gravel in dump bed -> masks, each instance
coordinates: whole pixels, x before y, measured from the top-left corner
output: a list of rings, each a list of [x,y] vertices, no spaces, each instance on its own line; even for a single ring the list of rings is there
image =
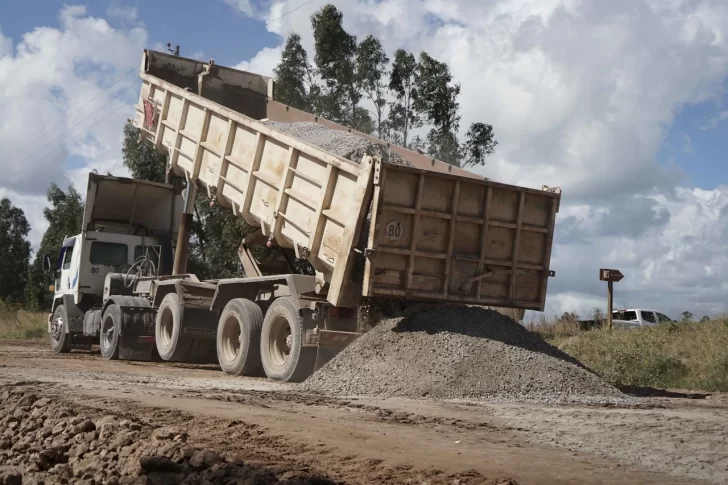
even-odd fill
[[[473,306],[443,306],[421,310],[408,316],[383,321],[363,335],[303,383],[302,389],[310,392],[352,396],[361,395],[392,397],[455,399],[481,399],[549,403],[566,401],[588,403],[624,402],[632,400],[571,357],[551,345],[513,320],[495,311]]]
[[[382,162],[398,165],[412,166],[411,164],[395,153],[390,151],[384,143],[374,143],[353,133],[330,129],[320,124],[312,122],[281,122],[269,120],[263,123],[276,130],[283,132],[310,144],[359,164],[364,155],[381,156]]]

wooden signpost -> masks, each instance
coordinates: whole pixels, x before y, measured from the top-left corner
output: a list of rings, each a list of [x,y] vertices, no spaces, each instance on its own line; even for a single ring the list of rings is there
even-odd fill
[[[613,283],[622,280],[624,276],[619,270],[613,269],[600,269],[599,272],[600,281],[608,281],[608,304],[607,315],[608,327],[611,331],[612,327],[613,299]]]

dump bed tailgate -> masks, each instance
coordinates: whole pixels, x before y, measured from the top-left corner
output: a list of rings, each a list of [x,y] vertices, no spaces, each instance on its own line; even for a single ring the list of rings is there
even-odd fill
[[[520,308],[542,311],[544,307],[555,219],[560,200],[560,190],[537,190],[398,166],[382,164],[376,173],[371,222],[363,287],[365,296],[387,296],[428,301],[456,302]]]

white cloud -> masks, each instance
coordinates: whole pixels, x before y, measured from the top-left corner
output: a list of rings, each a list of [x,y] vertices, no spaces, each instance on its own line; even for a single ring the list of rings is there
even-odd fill
[[[12,39],[3,35],[1,28],[0,30],[0,58],[1,58],[12,53],[13,47]]]
[[[252,1],[250,0],[224,0],[227,5],[231,6],[235,10],[243,15],[251,17],[255,15],[256,9]]]
[[[8,51],[8,43],[0,34],[0,52],[7,54],[0,57],[0,173],[0,188],[14,197],[13,202],[24,209],[33,227],[31,238],[34,245],[39,242],[45,227],[40,208],[45,202],[44,194],[52,181],[63,187],[70,179],[81,193],[85,195],[86,179],[82,174],[95,167],[100,171],[108,169],[121,174],[121,145],[123,124],[132,114],[139,87],[137,72],[140,56],[147,42],[147,32],[137,25],[114,29],[105,19],[88,16],[84,7],[68,6],[60,10],[58,27],[39,27],[23,35],[14,52]],[[131,22],[136,18],[130,10],[118,9],[108,12]]]
[[[617,300],[626,304],[659,306],[676,313],[688,308],[695,313],[726,310],[728,301],[718,275],[725,274],[722,250],[728,240],[721,228],[728,187],[709,192],[679,187],[684,175],[675,167],[658,164],[656,157],[681,106],[721,99],[728,70],[728,3],[709,0],[551,0],[536,2],[525,0],[428,0],[421,2],[382,0],[373,5],[369,0],[342,0],[335,5],[344,13],[344,27],[360,39],[371,33],[379,38],[390,55],[399,47],[418,53],[423,50],[449,64],[455,79],[461,83],[461,135],[474,120],[493,123],[499,144],[486,167],[477,170],[495,180],[534,187],[561,186],[563,195],[552,264],[558,275],[550,284],[548,307],[552,313],[570,310],[587,311],[605,298],[606,290],[598,280],[598,267],[611,266],[621,269],[628,277],[617,285]],[[312,60],[314,51],[309,17],[322,6],[309,4],[292,14],[277,18],[301,4],[295,0],[276,0],[267,10],[268,29],[283,36],[297,31]],[[241,66],[268,75],[274,48],[268,47]],[[692,140],[682,139],[683,152],[693,151]]]
[[[236,69],[247,71],[266,76],[273,76],[273,71],[280,59],[282,51],[282,47],[269,48],[267,47],[258,52],[251,60],[243,61],[233,67]]]

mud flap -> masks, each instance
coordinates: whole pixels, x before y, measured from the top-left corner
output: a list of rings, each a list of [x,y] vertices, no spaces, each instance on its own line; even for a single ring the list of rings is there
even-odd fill
[[[88,336],[77,334],[72,334],[70,337],[70,350],[90,351],[92,350],[93,338]]]
[[[146,361],[151,361],[155,360],[156,344],[154,336],[141,336],[119,335],[119,360]]]
[[[182,312],[181,331],[182,336],[190,337],[195,339],[208,340],[216,340],[218,320],[218,315],[212,312],[207,308],[200,308],[197,306],[185,305]]]
[[[354,332],[333,331],[325,330],[319,330],[316,332],[307,333],[306,338],[306,343],[312,347],[316,342],[318,347],[316,362],[314,368],[314,373],[341,352],[345,348],[357,339],[362,334]]]

